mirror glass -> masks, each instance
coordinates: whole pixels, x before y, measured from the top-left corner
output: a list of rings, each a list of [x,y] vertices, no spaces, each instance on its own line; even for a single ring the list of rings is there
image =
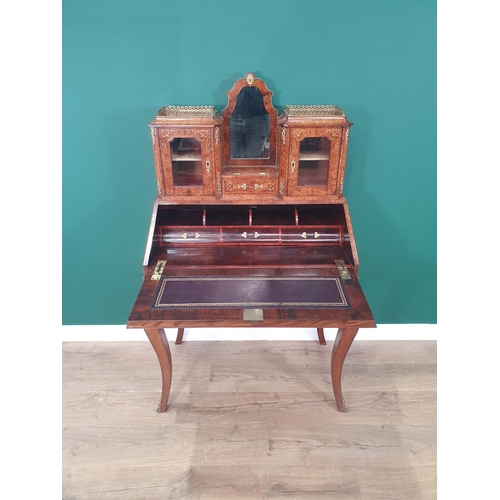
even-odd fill
[[[231,158],[259,158],[268,159],[270,154],[269,145],[270,123],[270,117],[265,108],[264,103],[264,98],[257,87],[243,87],[237,97],[236,106],[230,117],[230,152]]]

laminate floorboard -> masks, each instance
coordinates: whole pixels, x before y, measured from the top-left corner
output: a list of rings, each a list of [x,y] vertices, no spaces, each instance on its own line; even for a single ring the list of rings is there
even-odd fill
[[[173,363],[173,379],[168,411],[162,414],[156,412],[160,394],[160,368],[152,347],[146,342],[63,342],[62,419],[63,499],[122,499],[126,500],[175,499],[354,499],[358,500],[395,499],[429,500],[436,499],[436,341],[354,341],[344,364],[342,385],[348,413],[336,412],[330,378],[330,359],[333,342],[324,347],[313,341],[186,342],[181,345],[171,344]]]

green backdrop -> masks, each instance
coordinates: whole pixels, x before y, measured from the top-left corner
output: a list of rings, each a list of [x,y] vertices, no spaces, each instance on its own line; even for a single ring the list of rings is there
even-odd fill
[[[142,281],[142,262],[156,186],[148,124],[160,107],[170,104],[188,105],[213,104],[220,109],[227,104],[226,92],[236,80],[251,70],[274,91],[273,102],[280,111],[286,104],[335,104],[344,110],[352,126],[345,184],[360,260],[360,279],[377,323],[436,323],[436,0],[253,0],[247,3],[228,0],[195,1],[151,0],[63,0],[63,324],[125,324]]]

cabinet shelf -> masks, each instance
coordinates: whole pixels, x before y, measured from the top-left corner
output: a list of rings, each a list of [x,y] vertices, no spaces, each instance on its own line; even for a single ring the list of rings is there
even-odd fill
[[[341,245],[331,245],[326,244],[313,247],[315,248],[300,246],[259,245],[251,246],[209,245],[184,247],[182,252],[177,247],[164,246],[158,254],[158,259],[167,259],[169,269],[180,267],[184,269],[192,267],[225,268],[234,268],[238,269],[259,267],[280,268],[330,268],[335,266],[335,260],[343,260],[348,265],[352,265],[351,256]]]
[[[313,151],[309,152],[300,152],[299,156],[299,160],[302,161],[309,161],[324,160],[328,160],[329,158],[329,153],[327,152],[322,152]]]
[[[187,152],[189,153],[182,153],[172,154],[172,161],[179,161],[183,162],[192,161],[201,161],[202,159],[201,154],[199,153],[193,153]]]

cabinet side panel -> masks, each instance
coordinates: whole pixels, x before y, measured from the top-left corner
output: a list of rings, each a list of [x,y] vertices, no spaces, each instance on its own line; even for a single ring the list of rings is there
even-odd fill
[[[143,266],[146,268],[151,265],[154,257],[158,251],[160,246],[161,241],[161,237],[159,229],[157,225],[158,201],[156,201],[153,207],[149,230],[143,262]]]
[[[350,216],[348,208],[347,199],[343,203],[343,205],[346,223],[347,233],[349,241],[346,241],[346,238],[344,237],[343,247],[347,254],[352,253],[353,263],[354,267],[358,268],[359,264],[359,260],[356,245]]]
[[[160,150],[158,132],[157,128],[151,125],[150,126],[151,136],[152,142],[154,162],[157,184],[158,195],[160,195],[164,192],[162,188],[163,181],[162,179],[160,154]]]

